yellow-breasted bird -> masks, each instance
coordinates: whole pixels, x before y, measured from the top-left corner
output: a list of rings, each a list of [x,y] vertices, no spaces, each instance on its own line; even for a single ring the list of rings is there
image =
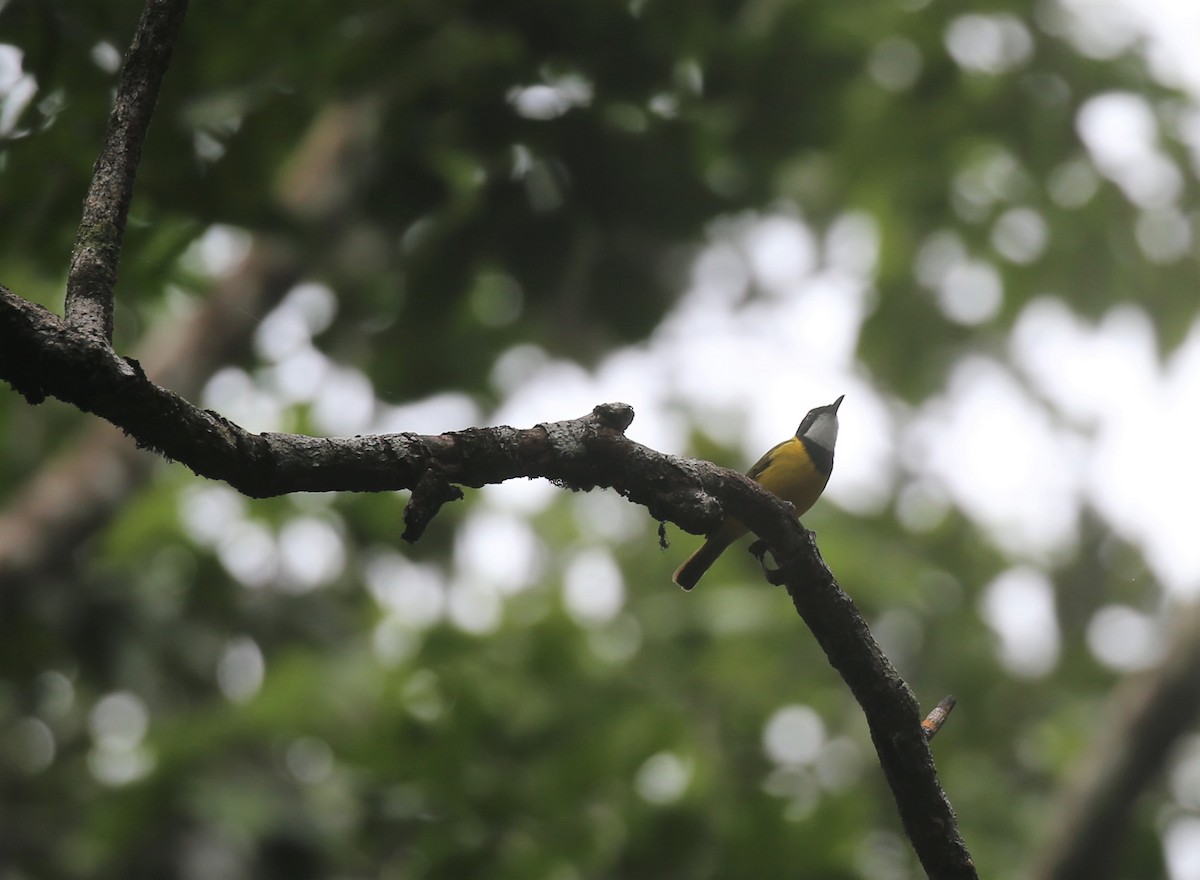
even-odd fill
[[[748,471],[747,475],[777,496],[793,504],[797,518],[807,512],[821,495],[832,472],[838,428],[837,412],[844,395],[831,404],[810,410],[800,424],[794,436],[772,448]],[[674,573],[673,582],[689,591],[729,545],[749,530],[740,522],[730,516],[719,529],[707,536],[705,541]]]

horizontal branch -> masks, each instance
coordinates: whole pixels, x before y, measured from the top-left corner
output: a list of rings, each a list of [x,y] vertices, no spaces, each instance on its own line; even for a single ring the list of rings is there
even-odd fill
[[[36,584],[44,580],[45,573],[73,557],[73,550],[104,526],[152,476],[154,457],[138,449],[126,437],[103,420],[90,420],[88,426],[9,494],[0,513],[0,583],[11,590],[15,583]],[[206,290],[191,315],[163,317],[139,344],[136,356],[155,380],[184,395],[194,395],[217,368],[246,354],[259,317],[277,304],[298,279],[299,261],[289,248],[259,238],[239,268]]]
[[[851,599],[841,590],[819,554],[812,534],[799,525],[790,506],[741,474],[704,462],[665,455],[624,437],[634,411],[626,404],[603,404],[584,417],[519,429],[504,426],[472,429],[432,436],[403,433],[336,439],[274,433],[253,434],[210,411],[202,410],[150,381],[136,361],[117,356],[105,342],[0,286],[0,376],[33,403],[51,395],[102,417],[124,429],[134,440],[190,467],[196,474],[224,481],[252,498],[296,492],[414,490],[406,515],[406,537],[414,541],[444,503],[460,496],[457,486],[478,487],[520,477],[544,477],[575,491],[605,486],[646,507],[657,520],[668,520],[695,534],[710,532],[727,514],[736,517],[769,544],[793,603],[864,710],[873,740],[905,829],[930,878],[976,878],[974,867],[957,829],[955,816],[938,782],[916,699],[879,648]]]
[[[415,505],[426,503],[425,493],[440,493],[445,483],[477,487],[518,477],[544,477],[574,489],[612,486],[648,508],[656,518],[673,520],[693,533],[705,532],[721,518],[718,502],[699,487],[694,463],[685,463],[625,439],[621,433],[633,416],[627,405],[601,407],[585,418],[521,430],[505,427],[474,429],[433,436],[399,433],[343,438],[320,438],[295,434],[253,433],[152,383],[136,360],[118,356],[101,340],[0,286],[0,376],[34,404],[52,396],[118,425],[140,445],[186,465],[198,475],[225,482],[249,497],[262,498],[297,492],[416,490]]]

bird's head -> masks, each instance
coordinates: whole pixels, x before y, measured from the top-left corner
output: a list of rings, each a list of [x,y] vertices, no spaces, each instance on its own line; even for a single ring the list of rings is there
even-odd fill
[[[797,436],[807,439],[811,443],[827,450],[832,453],[835,447],[838,431],[838,422],[837,411],[844,398],[842,394],[831,404],[814,408],[807,413],[796,432]]]

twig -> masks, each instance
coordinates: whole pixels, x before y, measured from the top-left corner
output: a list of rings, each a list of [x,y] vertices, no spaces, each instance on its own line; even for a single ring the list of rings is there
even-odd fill
[[[71,258],[64,311],[70,324],[112,343],[114,292],[123,235],[144,140],[151,121],[161,83],[169,64],[173,46],[187,9],[187,0],[147,0],[123,67],[102,148],[96,162]]]
[[[922,727],[925,733],[927,740],[931,740],[941,729],[956,704],[956,697],[949,695],[942,699],[926,717],[922,723]]]
[[[405,529],[401,536],[406,542],[414,543],[420,539],[429,523],[446,503],[463,499],[464,494],[460,488],[451,484],[435,471],[431,469],[427,471],[419,478],[404,512]]]

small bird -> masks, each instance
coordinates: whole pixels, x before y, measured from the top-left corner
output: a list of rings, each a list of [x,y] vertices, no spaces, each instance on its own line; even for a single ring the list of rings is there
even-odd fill
[[[794,436],[770,449],[746,474],[777,496],[793,505],[797,518],[807,512],[821,495],[832,472],[838,428],[837,411],[843,399],[844,394],[830,405],[817,407],[809,411],[800,424]],[[741,523],[730,516],[673,574],[673,581],[685,590],[690,590],[729,545],[749,530]]]

